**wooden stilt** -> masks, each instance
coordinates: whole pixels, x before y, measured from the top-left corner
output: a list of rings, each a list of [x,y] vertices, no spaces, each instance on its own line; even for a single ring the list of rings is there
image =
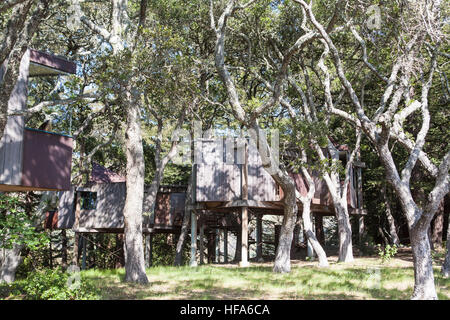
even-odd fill
[[[81,193],[79,192],[75,192],[75,202],[76,204],[75,209],[75,213],[74,230],[78,229],[79,225],[79,219],[81,207]],[[79,247],[80,237],[79,233],[75,231],[73,254],[72,264],[76,266],[80,265],[79,264]]]
[[[240,267],[249,267],[248,256],[248,208],[245,206],[241,208],[241,251],[241,258]],[[248,146],[246,142],[245,149],[245,160],[242,166],[242,200],[247,201],[248,199]]]
[[[204,264],[204,235],[205,225],[203,221],[202,220],[200,227],[200,236],[199,243],[200,259],[200,263],[201,265]]]
[[[65,270],[67,269],[68,258],[67,245],[67,239],[66,230],[63,229],[61,232],[62,253],[62,269]]]
[[[148,259],[149,261],[148,263],[151,268],[153,264],[153,233],[150,233],[149,236],[149,255]]]
[[[193,209],[191,212],[191,253],[190,266],[194,267],[197,266],[196,256],[197,254],[197,216]]]
[[[82,236],[82,248],[83,252],[82,259],[82,270],[86,270],[86,240],[86,236],[84,233]]]
[[[325,243],[324,231],[323,226],[323,216],[319,214],[316,214],[315,217],[315,223],[316,237],[320,244],[323,246]]]
[[[228,230],[224,229],[224,259],[224,263],[228,263]]]
[[[145,243],[144,247],[145,267],[148,268],[150,267],[150,242],[149,238],[150,236],[149,234],[145,234],[144,237],[144,243]]]
[[[359,228],[358,229],[358,236],[359,244],[362,245],[363,243],[364,236],[365,230],[364,216],[362,214],[359,218],[358,223]]]
[[[220,263],[220,234],[219,229],[216,229],[215,232],[215,261],[216,263]]]
[[[260,262],[264,261],[262,257],[262,236],[263,232],[262,227],[262,215],[258,214],[257,216],[256,233],[256,257],[258,262]]]
[[[246,207],[242,207],[242,231],[241,235],[242,237],[241,244],[242,242],[241,251],[241,259],[240,266],[243,267],[247,267],[249,266],[248,257],[248,208]]]

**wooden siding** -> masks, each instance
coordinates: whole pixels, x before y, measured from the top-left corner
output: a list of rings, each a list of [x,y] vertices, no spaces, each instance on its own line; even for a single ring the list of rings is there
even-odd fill
[[[68,190],[70,187],[73,139],[70,137],[43,131],[28,129],[24,129],[23,140],[23,154],[22,177],[21,185],[31,187],[61,190]]]
[[[60,192],[59,196],[58,211],[58,218],[57,229],[69,229],[73,227],[75,220],[75,209],[74,205],[75,205],[74,201],[75,197],[75,187],[72,185],[68,191]]]
[[[124,227],[123,218],[123,211],[125,203],[126,193],[126,183],[110,183],[108,184],[97,184],[87,187],[76,187],[76,191],[73,185],[69,191],[62,192],[60,199],[58,210],[58,228],[63,229],[75,228],[84,229],[119,229]],[[155,218],[154,227],[168,229],[181,226],[184,213],[185,199],[185,192],[158,192],[157,197],[157,204],[155,207]],[[95,209],[88,210],[84,209],[80,209],[78,226],[74,226],[75,220],[75,192],[96,192],[97,201]],[[149,213],[151,203],[147,192],[144,197],[143,209],[144,215]],[[149,217],[144,216],[144,225],[148,225]],[[147,191],[150,186],[146,186]]]
[[[222,146],[219,141],[211,140],[204,140],[197,143],[202,153],[202,157],[199,159],[199,163],[195,164],[196,176],[195,200],[198,202],[221,201],[231,201],[241,199],[242,171],[242,165],[243,159],[237,151],[237,145],[234,145],[233,152],[230,152],[230,146],[224,142]],[[248,186],[249,200],[264,201],[275,201],[279,200],[276,183],[263,167],[258,151],[253,144],[249,144],[248,151]],[[232,153],[234,159],[230,159]]]

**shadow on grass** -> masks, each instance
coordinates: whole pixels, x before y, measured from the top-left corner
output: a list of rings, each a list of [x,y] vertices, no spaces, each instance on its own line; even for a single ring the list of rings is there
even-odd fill
[[[84,275],[100,289],[103,299],[170,299],[207,300],[224,299],[234,300],[241,299],[324,299],[328,300],[361,299],[410,299],[414,282],[414,273],[412,268],[380,266],[334,268],[320,268],[313,266],[293,267],[291,274],[281,274],[273,273],[271,266],[252,266],[245,268],[239,268],[215,265],[211,266],[206,265],[193,268],[189,267],[161,267],[151,268],[146,270],[151,284],[144,285],[124,283],[124,270],[88,271]],[[435,271],[436,287],[440,299],[449,299],[450,280],[442,278],[437,270]]]

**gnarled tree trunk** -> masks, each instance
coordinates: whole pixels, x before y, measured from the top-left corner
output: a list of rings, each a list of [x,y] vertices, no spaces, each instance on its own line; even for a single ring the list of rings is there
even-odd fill
[[[319,260],[319,267],[327,267],[329,266],[325,252],[321,245],[317,239],[313,231],[312,223],[311,219],[310,202],[305,201],[303,204],[302,218],[305,232],[307,238],[317,255]]]
[[[410,231],[411,245],[413,251],[414,267],[415,280],[414,291],[412,297],[413,300],[437,300],[437,294],[435,288],[430,244],[427,230],[420,230],[416,231],[414,229]]]
[[[274,272],[283,273],[290,272],[291,268],[290,263],[290,258],[291,248],[293,237],[293,233],[295,226],[297,218],[297,207],[295,190],[295,186],[291,180],[291,184],[287,184],[282,188],[285,193],[284,204],[284,215],[282,223],[280,232],[279,241],[276,253],[275,261],[273,269]]]
[[[338,225],[339,239],[339,255],[338,262],[351,262],[355,259],[353,258],[352,241],[352,233],[350,221],[346,203],[343,204],[340,200],[334,203],[336,213]]]

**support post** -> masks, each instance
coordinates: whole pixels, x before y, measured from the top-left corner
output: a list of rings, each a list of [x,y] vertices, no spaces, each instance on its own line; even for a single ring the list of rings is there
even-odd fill
[[[203,221],[201,221],[200,230],[199,248],[200,254],[200,263],[201,265],[204,264],[204,233],[205,225]]]
[[[362,245],[363,243],[363,241],[365,230],[364,216],[362,214],[360,217],[359,215],[358,226],[359,224],[358,232],[358,236],[359,244]]]
[[[61,232],[62,252],[62,269],[65,271],[67,268],[67,263],[68,263],[67,259],[68,255],[67,248],[67,238],[66,231],[64,228]]]
[[[150,236],[149,234],[145,234],[145,247],[144,245],[145,251],[145,267],[148,268],[150,267],[150,242],[149,238]]]
[[[224,229],[224,259],[224,263],[228,263],[228,230],[226,229]]]
[[[242,232],[241,234],[242,238],[241,259],[240,266],[243,267],[247,267],[249,266],[248,257],[248,208],[246,207],[242,207]]]
[[[191,213],[191,251],[190,266],[193,267],[197,266],[196,256],[197,254],[197,216],[194,210],[192,210]]]
[[[241,244],[241,258],[240,267],[249,267],[248,256],[248,207],[244,206],[241,210],[241,235],[242,239]],[[242,200],[247,201],[248,199],[248,145],[246,141],[244,151],[244,163],[242,166]]]
[[[257,218],[256,231],[256,257],[258,262],[262,262],[264,261],[262,257],[262,236],[263,232],[262,225],[262,216],[263,215],[259,214],[255,217]]]
[[[150,233],[149,236],[149,267],[152,267],[153,261],[152,257],[153,251],[153,233]]]
[[[325,244],[325,239],[323,225],[323,216],[320,214],[315,214],[315,223],[316,237],[319,242],[322,246]]]
[[[215,261],[216,263],[220,263],[220,231],[221,230],[217,229],[215,231]]]
[[[75,230],[79,229],[79,221],[81,206],[81,193],[76,191],[75,193],[75,197],[74,201],[76,202],[75,211],[74,231]],[[73,253],[72,264],[76,266],[80,265],[78,264],[79,248],[80,236],[76,230],[75,232],[74,242]]]
[[[84,233],[82,236],[82,255],[83,253],[82,260],[82,270],[86,270],[86,257],[87,259],[86,252],[86,236]]]

